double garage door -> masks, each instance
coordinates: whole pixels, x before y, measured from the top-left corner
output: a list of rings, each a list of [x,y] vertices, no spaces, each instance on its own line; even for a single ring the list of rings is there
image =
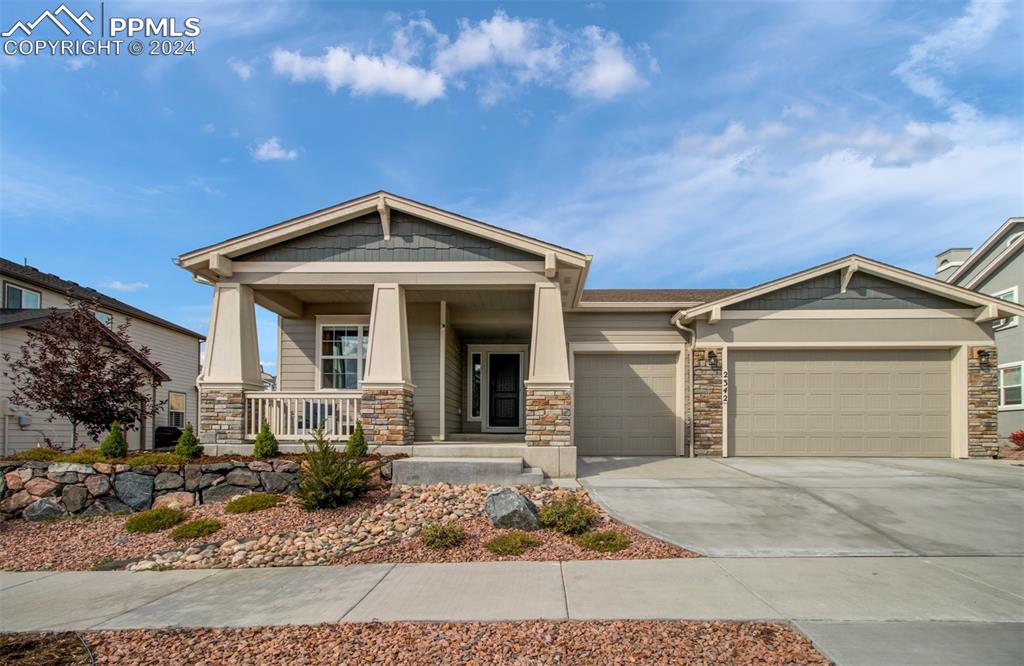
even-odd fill
[[[731,389],[727,414],[731,456],[877,456],[950,457],[950,352],[941,350],[824,350],[778,351],[728,350]]]

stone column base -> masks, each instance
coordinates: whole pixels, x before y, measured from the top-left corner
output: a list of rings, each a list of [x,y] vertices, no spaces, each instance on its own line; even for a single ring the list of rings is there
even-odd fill
[[[414,443],[413,388],[405,387],[364,387],[361,398],[360,413],[363,431],[368,445],[410,445]]]
[[[722,353],[722,348],[694,349],[692,358],[693,368],[693,384],[691,388],[693,395],[693,412],[692,419],[694,456],[712,456],[721,457],[723,448]],[[711,358],[712,351],[715,355]]]
[[[525,439],[528,446],[570,446],[572,442],[571,424],[572,414],[572,400],[571,387],[553,386],[531,386],[527,382],[526,391],[526,434]]]
[[[205,446],[216,446],[227,445],[240,446],[245,444],[245,433],[244,424],[245,414],[244,387],[207,387],[199,385],[199,428],[198,435],[201,443]]]
[[[998,404],[999,400],[998,377],[998,362],[997,349],[993,347],[971,347],[967,349],[968,382],[967,386],[968,408],[968,456],[973,457],[992,457],[998,453]]]

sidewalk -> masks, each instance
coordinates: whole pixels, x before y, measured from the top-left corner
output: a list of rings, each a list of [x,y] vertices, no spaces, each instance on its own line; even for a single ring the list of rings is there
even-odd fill
[[[844,651],[841,663],[855,663],[858,631],[877,662],[885,622],[914,623],[897,629],[901,634],[919,632],[921,644],[939,651],[944,641],[978,643],[977,649],[1000,650],[1015,658],[1024,656],[1024,631],[1008,623],[1024,623],[1024,558],[968,557],[940,558],[745,558],[660,560],[371,565],[325,567],[147,572],[0,572],[0,631],[80,630],[181,627],[231,627],[373,621],[489,621],[535,619],[701,619],[790,621],[826,650]]]

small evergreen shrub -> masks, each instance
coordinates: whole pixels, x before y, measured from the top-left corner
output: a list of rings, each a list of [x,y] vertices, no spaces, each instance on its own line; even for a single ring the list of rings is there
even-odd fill
[[[554,499],[544,504],[539,511],[538,518],[542,525],[568,535],[580,535],[588,530],[596,518],[596,512],[589,506],[583,502],[574,494],[570,494],[563,499]]]
[[[175,454],[184,458],[195,459],[203,456],[203,447],[194,433],[191,422],[186,422],[185,427],[175,447]]]
[[[368,448],[362,428],[361,421],[357,420],[355,427],[347,442],[347,454],[359,459],[364,458],[367,454]]]
[[[207,536],[220,530],[222,526],[221,522],[214,519],[197,519],[182,524],[178,526],[172,531],[171,535],[174,539],[181,540],[195,539]]]
[[[47,447],[36,447],[11,454],[8,458],[12,460],[45,462],[57,460],[62,455],[59,450]]]
[[[516,556],[520,555],[529,549],[537,546],[541,543],[538,538],[524,531],[511,531],[500,535],[484,543],[484,547],[490,552],[496,555],[503,556]]]
[[[465,533],[462,527],[458,525],[451,525],[432,524],[424,527],[420,534],[421,541],[426,547],[434,549],[446,549],[456,547],[464,543],[465,539]]]
[[[164,452],[148,452],[130,456],[125,460],[126,464],[134,466],[162,465],[165,464],[169,465],[184,464],[190,460],[176,454]]]
[[[596,552],[617,552],[627,548],[630,544],[630,540],[626,536],[619,532],[612,530],[606,531],[597,531],[587,532],[574,538],[574,542],[580,546]]]
[[[258,459],[262,459],[269,458],[278,454],[279,446],[275,437],[270,430],[269,424],[265,419],[262,420],[260,429],[254,442],[253,451],[253,456]]]
[[[114,421],[111,426],[108,434],[99,447],[99,452],[102,457],[107,459],[124,458],[127,454],[127,445],[120,422]]]
[[[314,444],[304,443],[306,465],[300,469],[300,480],[295,493],[304,508],[309,511],[343,506],[369,490],[371,477],[382,465],[364,465],[360,458],[338,451],[326,440],[322,428],[318,428],[314,434]]]
[[[253,493],[248,495],[237,497],[226,504],[224,508],[225,512],[230,513],[248,513],[267,509],[276,506],[284,499],[279,495],[264,493]]]
[[[126,531],[134,533],[150,533],[162,531],[171,528],[184,520],[186,513],[177,509],[163,507],[134,514],[127,519],[124,526]]]

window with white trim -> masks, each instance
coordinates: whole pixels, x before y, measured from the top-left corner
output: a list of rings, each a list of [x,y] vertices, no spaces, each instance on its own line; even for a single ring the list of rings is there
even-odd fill
[[[41,292],[35,291],[21,286],[10,283],[4,283],[3,307],[11,309],[37,309],[41,308]]]
[[[1018,364],[1004,366],[999,368],[999,407],[1019,407],[1023,405],[1022,398],[1022,375],[1024,375],[1024,363],[1016,363]]]
[[[179,428],[184,428],[185,423],[186,397],[186,393],[169,391],[167,404],[168,426]]]
[[[469,386],[470,400],[470,412],[468,420],[477,421],[481,419],[481,392],[482,370],[482,356],[481,352],[470,352],[470,382]]]
[[[319,370],[320,382],[319,389],[357,389],[364,373],[364,363],[368,340],[368,326],[360,325],[341,325],[325,324],[320,327],[320,365]]]
[[[1014,287],[992,294],[993,297],[1016,304],[1020,302],[1019,295],[1019,287],[1015,286]],[[993,330],[999,330],[1012,327],[1018,325],[1018,316],[1010,317],[993,321]]]

